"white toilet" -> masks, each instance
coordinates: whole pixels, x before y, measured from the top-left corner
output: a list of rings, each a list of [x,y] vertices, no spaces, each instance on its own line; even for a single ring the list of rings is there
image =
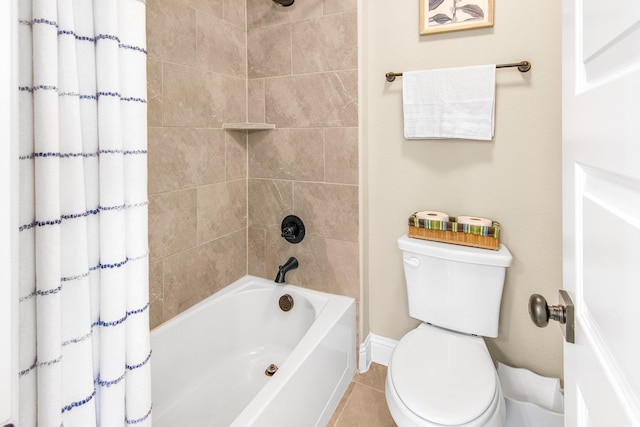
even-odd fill
[[[506,267],[510,265],[513,256],[502,243],[497,251],[410,238],[406,235],[398,238],[398,246],[403,252],[403,262],[408,293],[409,315],[424,322],[402,337],[393,351],[388,366],[386,382],[386,398],[392,417],[399,427],[440,427],[445,426],[474,427],[479,426],[502,427],[505,416],[505,404],[497,374],[482,336],[497,337],[500,308]]]

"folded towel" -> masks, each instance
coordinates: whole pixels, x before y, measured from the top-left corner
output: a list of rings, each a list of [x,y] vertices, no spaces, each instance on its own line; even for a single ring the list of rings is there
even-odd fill
[[[403,91],[404,133],[406,139],[425,139],[458,138],[482,140],[491,140],[493,136],[495,101],[495,65],[488,65],[409,72],[403,73]]]

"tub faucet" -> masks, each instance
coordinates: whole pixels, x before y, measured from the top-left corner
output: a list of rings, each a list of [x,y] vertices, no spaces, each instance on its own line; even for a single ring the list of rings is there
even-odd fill
[[[285,283],[285,274],[289,271],[298,268],[298,260],[294,257],[290,257],[284,265],[280,265],[278,273],[275,279],[275,283]]]

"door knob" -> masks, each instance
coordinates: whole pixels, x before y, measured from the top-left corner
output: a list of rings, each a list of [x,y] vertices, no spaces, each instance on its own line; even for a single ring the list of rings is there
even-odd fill
[[[546,327],[550,320],[558,321],[560,325],[567,342],[575,343],[575,322],[574,305],[568,293],[563,290],[559,290],[559,298],[562,304],[549,306],[546,300],[542,295],[536,294],[532,294],[529,299],[528,311],[531,319],[534,324],[539,327]]]
[[[535,325],[542,328],[547,326],[550,319],[561,323],[562,324],[566,323],[566,307],[561,305],[549,306],[545,298],[539,294],[532,294],[529,299],[529,314],[532,321]]]

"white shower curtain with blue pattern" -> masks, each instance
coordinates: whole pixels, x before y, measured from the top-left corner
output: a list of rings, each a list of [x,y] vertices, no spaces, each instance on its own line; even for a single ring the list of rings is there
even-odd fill
[[[19,50],[20,54],[20,216],[19,389],[19,426],[26,427],[151,426],[150,357],[148,286],[145,3],[139,0],[20,0]]]

